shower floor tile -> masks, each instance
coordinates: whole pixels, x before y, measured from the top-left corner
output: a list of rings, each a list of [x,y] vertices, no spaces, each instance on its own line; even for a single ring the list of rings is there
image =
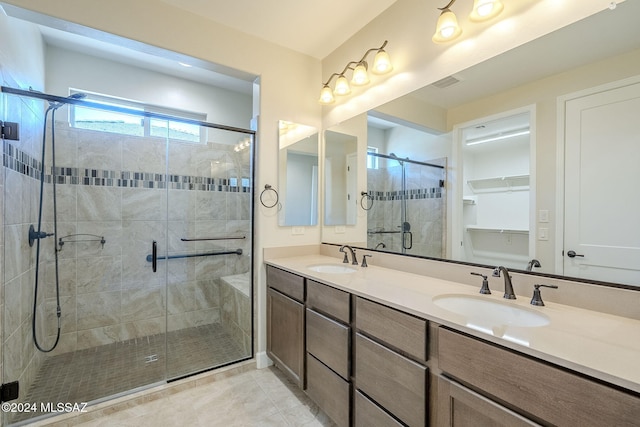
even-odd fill
[[[129,391],[133,389],[165,380],[165,369],[169,379],[193,373],[232,362],[249,356],[242,349],[220,324],[210,324],[166,333],[166,350],[164,333],[53,356],[45,360],[24,400],[30,403],[74,403],[87,402]],[[43,413],[26,414],[17,414],[10,422],[18,422]]]

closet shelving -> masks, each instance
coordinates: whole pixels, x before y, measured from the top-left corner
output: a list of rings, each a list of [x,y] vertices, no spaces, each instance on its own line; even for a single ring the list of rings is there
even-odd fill
[[[510,176],[506,176],[490,178],[468,180],[467,183],[471,190],[475,193],[504,192],[507,191],[522,191],[529,190],[529,175],[514,175]]]

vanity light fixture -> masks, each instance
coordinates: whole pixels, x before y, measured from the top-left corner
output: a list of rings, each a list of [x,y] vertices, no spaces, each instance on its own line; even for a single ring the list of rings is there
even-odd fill
[[[432,38],[433,42],[440,43],[453,40],[462,34],[462,30],[458,23],[455,15],[449,8],[454,4],[456,0],[451,0],[444,8],[438,8],[441,12],[436,25],[436,30]]]
[[[451,0],[447,5],[442,8],[438,8],[441,12],[436,25],[436,30],[432,38],[435,43],[442,43],[452,41],[462,34],[462,29],[458,24],[456,16],[450,9],[456,0]],[[482,22],[493,18],[501,13],[504,7],[502,0],[474,0],[474,4],[470,16],[470,20],[476,22]]]
[[[370,80],[368,72],[369,70],[369,65],[366,60],[367,56],[372,52],[377,51],[371,67],[371,72],[375,74],[385,74],[393,70],[393,68],[388,54],[384,49],[388,42],[386,39],[380,48],[372,48],[366,51],[362,58],[358,61],[349,62],[342,71],[341,73],[333,73],[323,85],[320,95],[319,103],[324,104],[330,104],[335,102],[335,96],[341,96],[348,95],[351,91],[351,85],[356,86],[362,86],[368,84]],[[350,83],[346,76],[347,71],[352,69],[352,77]],[[333,91],[329,85],[335,76],[337,78]]]
[[[470,146],[490,142],[492,142],[506,139],[530,134],[530,128],[524,128],[505,132],[503,132],[485,137],[467,140],[465,145]]]
[[[472,21],[479,22],[488,20],[496,16],[502,12],[504,6],[501,0],[474,0],[474,4],[473,9],[470,15],[470,18]]]

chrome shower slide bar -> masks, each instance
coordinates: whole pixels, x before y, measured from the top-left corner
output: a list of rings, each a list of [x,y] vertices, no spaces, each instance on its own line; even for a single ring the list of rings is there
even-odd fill
[[[245,236],[236,236],[234,237],[222,237],[202,238],[193,238],[195,239],[181,238],[180,240],[185,242],[198,241],[205,241],[226,240],[239,240],[244,239],[247,237]]]
[[[203,253],[199,253],[182,255],[175,255],[160,257],[156,257],[157,260],[164,260],[186,258],[221,255],[234,254],[240,255],[243,253],[242,249],[239,249],[231,251],[224,251]],[[153,254],[149,254],[151,255],[147,255],[146,260],[148,262],[153,262],[154,258]]]

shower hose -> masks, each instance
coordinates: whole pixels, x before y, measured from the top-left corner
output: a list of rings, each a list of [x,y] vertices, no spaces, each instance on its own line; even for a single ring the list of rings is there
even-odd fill
[[[34,295],[32,319],[32,331],[34,343],[38,350],[45,353],[50,352],[56,348],[60,339],[61,329],[61,313],[59,283],[58,261],[57,234],[57,215],[55,166],[55,110],[62,104],[50,105],[45,113],[42,146],[42,152],[40,178],[40,187],[38,221],[37,235],[42,237],[42,222],[43,200],[45,173],[45,152],[46,142],[47,120],[48,114],[51,110],[51,134],[52,168],[53,216],[54,231],[53,233],[54,241],[55,273],[55,283],[56,305],[57,327],[56,340],[50,348],[46,348],[39,343],[36,332],[37,316],[40,252],[40,243],[41,237],[36,238],[36,255],[35,274]]]

